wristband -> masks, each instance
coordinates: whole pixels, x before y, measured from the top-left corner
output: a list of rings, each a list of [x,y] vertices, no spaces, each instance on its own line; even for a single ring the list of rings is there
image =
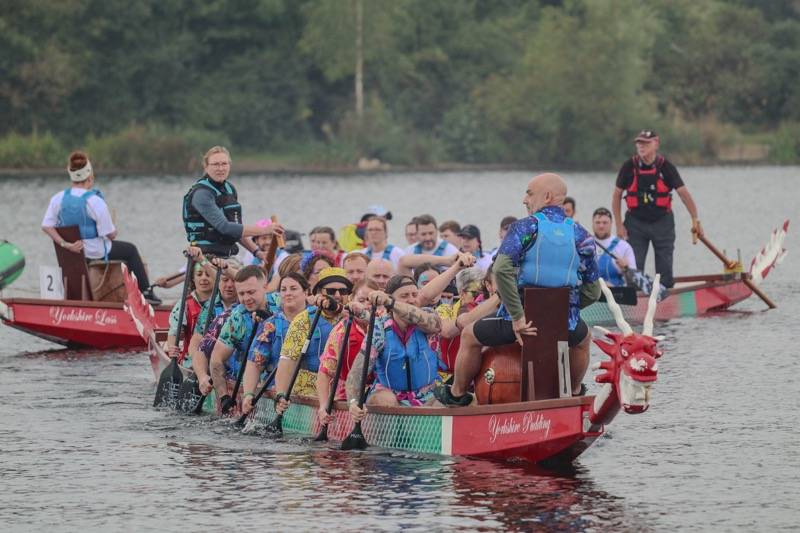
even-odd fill
[[[67,247],[66,246],[66,241],[62,239],[60,243],[60,246],[63,248]]]
[[[280,392],[276,394],[274,400],[276,404],[282,399],[286,400],[286,395],[282,392]]]
[[[210,262],[204,257],[202,261],[200,263],[201,266],[205,266]]]
[[[351,404],[355,404],[357,403],[357,399],[356,398],[352,398],[354,399],[351,399],[349,403]]]
[[[243,395],[243,399],[249,398],[247,397],[254,398],[255,396],[255,394],[251,392],[248,392]]]

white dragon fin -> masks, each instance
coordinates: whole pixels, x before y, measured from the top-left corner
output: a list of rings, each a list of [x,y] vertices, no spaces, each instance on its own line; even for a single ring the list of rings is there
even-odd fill
[[[599,277],[599,283],[602,291],[606,298],[608,306],[614,318],[617,325],[626,337],[634,332],[631,327],[624,318],[620,307],[615,300],[612,293],[603,279]]]
[[[647,310],[643,325],[643,335],[652,337],[654,326],[654,320],[657,304],[658,291],[654,289],[649,297]],[[660,287],[660,274],[656,274],[653,284],[654,288]]]
[[[752,277],[752,281],[755,285],[759,285],[773,268],[782,261],[787,253],[783,246],[788,229],[789,221],[788,218],[780,228],[773,230],[769,241],[752,260],[750,268],[750,273]]]

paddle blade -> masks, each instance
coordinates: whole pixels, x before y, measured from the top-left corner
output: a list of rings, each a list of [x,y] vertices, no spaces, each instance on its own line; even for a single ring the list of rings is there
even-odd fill
[[[282,416],[280,413],[272,422],[265,427],[265,434],[269,436],[273,436],[275,437],[283,435],[282,420]]]
[[[316,442],[323,442],[328,441],[328,426],[327,424],[323,426],[317,436],[314,440]]]
[[[352,450],[363,450],[367,448],[368,444],[363,434],[360,422],[356,422],[355,426],[349,436],[342,442],[341,449],[345,451]]]
[[[153,405],[155,407],[170,406],[174,406],[177,399],[179,389],[183,380],[183,377],[177,362],[177,358],[172,358],[170,364],[162,371],[156,388],[156,392]]]
[[[247,413],[242,415],[241,415],[239,419],[233,425],[237,428],[243,428],[247,420],[251,413]]]
[[[202,407],[205,397],[200,391],[198,381],[196,375],[193,375],[182,382],[178,393],[177,402],[176,401],[178,410],[186,414],[200,414],[202,411]]]

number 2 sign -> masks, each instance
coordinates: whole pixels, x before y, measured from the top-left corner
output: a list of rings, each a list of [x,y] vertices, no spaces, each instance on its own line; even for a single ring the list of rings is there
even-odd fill
[[[44,266],[40,266],[40,298],[58,300],[64,299],[64,291],[61,267]]]

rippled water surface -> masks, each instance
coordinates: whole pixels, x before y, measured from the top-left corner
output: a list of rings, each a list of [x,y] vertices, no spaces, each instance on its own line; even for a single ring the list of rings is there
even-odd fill
[[[799,264],[794,226],[786,242],[791,254],[763,286],[780,307],[767,313],[751,298],[731,312],[711,317],[679,319],[655,328],[667,337],[652,409],[640,416],[619,415],[602,438],[566,472],[549,472],[526,465],[453,458],[404,455],[377,449],[348,453],[291,438],[277,441],[235,434],[225,422],[202,418],[185,418],[152,409],[152,373],[144,353],[71,352],[0,325],[0,476],[6,489],[0,504],[0,531],[61,530],[65,531],[378,530],[595,530],[662,531],[675,529],[793,531],[800,522],[800,444],[796,312],[800,307]],[[495,227],[505,214],[519,214],[528,173],[470,173],[464,174],[395,174],[375,176],[252,176],[235,178],[248,219],[277,212],[290,227],[305,230],[322,223],[337,227],[358,218],[369,203],[383,203],[396,215],[389,234],[401,237],[404,221],[421,211],[480,225],[487,246],[495,245]],[[688,168],[681,171],[697,202],[709,238],[734,256],[737,246],[747,261],[786,216],[800,223],[798,204],[799,168]],[[118,177],[99,180],[116,214],[121,238],[137,243],[154,273],[166,273],[183,263],[177,251],[182,242],[179,204],[192,178]],[[0,235],[23,247],[29,264],[25,273],[5,295],[38,295],[38,264],[55,264],[51,243],[38,229],[50,195],[67,185],[63,179],[28,178],[0,181]],[[578,220],[588,222],[592,209],[609,203],[612,174],[567,173],[571,192],[578,200]],[[677,273],[719,272],[719,263],[704,248],[690,246],[686,211],[678,205]]]

